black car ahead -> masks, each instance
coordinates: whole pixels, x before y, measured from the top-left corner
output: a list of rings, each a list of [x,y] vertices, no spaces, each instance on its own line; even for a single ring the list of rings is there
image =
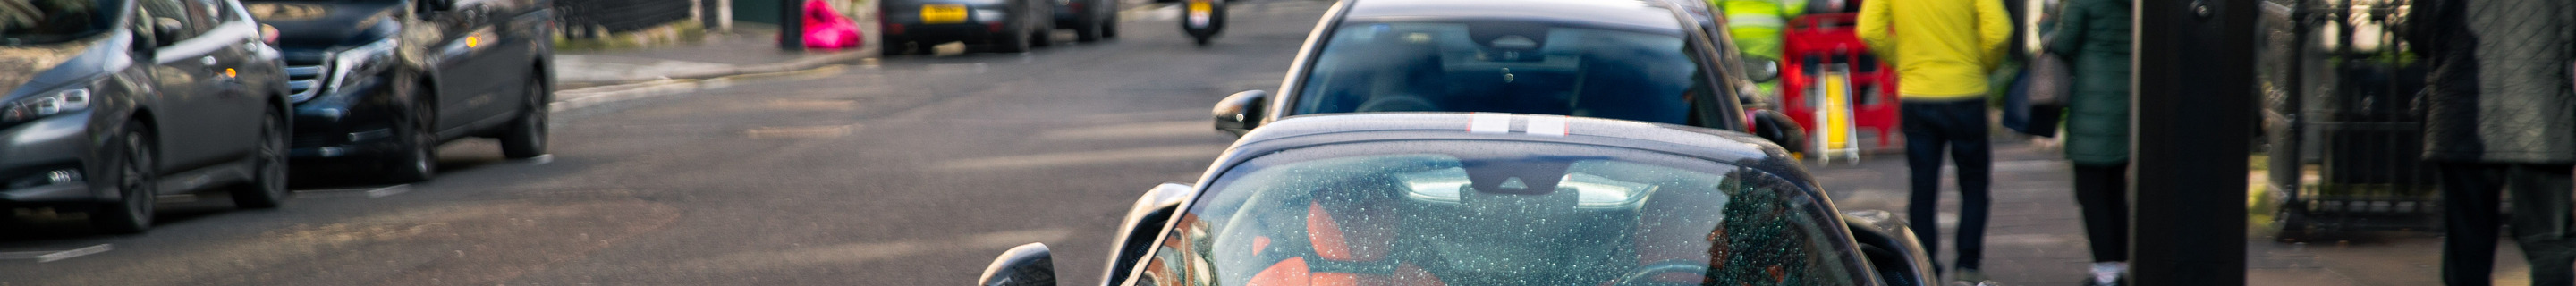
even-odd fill
[[[1054,27],[1064,27],[1074,30],[1078,42],[1092,42],[1107,38],[1113,38],[1117,36],[1120,6],[1122,1],[1116,0],[1053,0],[1055,4],[1054,13]]]
[[[1739,99],[1755,80],[1776,76],[1761,69],[1746,70],[1743,56],[1725,39],[1706,33],[1711,30],[1691,10],[1705,10],[1705,6],[1681,6],[1662,0],[1348,0],[1326,14],[1293,63],[1278,92],[1248,91],[1229,96],[1215,108],[1218,129],[1240,134],[1266,122],[1307,114],[1416,111],[1491,112],[1569,115],[1685,125],[1732,130],[1747,130]]]
[[[1103,285],[1923,285],[1933,277],[1929,260],[1903,222],[1882,211],[1839,212],[1810,176],[1780,149],[1743,133],[1685,126],[1563,116],[1489,113],[1386,113],[1289,118],[1254,131],[1232,145],[1194,185],[1166,184],[1151,189],[1133,206],[1116,235]],[[1051,257],[1041,244],[1016,248],[991,265],[978,285],[1055,285]]]
[[[1034,47],[1052,46],[1053,42],[1050,36],[1057,26],[1054,0],[886,0],[880,2],[880,42],[886,54],[931,54],[931,46],[949,42],[965,42],[972,49],[990,52],[1011,53],[1024,52]]]
[[[35,0],[10,2],[20,4],[0,25],[0,83],[8,90],[0,105],[0,160],[0,208],[47,207],[89,211],[89,221],[101,232],[137,233],[152,226],[156,196],[222,188],[231,191],[235,204],[245,208],[276,208],[286,196],[287,90],[277,51],[263,41],[260,29],[237,3],[229,0]]]
[[[435,175],[437,145],[468,137],[497,137],[506,158],[531,158],[545,154],[552,79],[551,0],[260,0],[247,2],[253,15],[280,31],[279,45],[289,66],[297,122],[292,153],[299,165],[318,170],[359,170],[395,182],[422,181]]]

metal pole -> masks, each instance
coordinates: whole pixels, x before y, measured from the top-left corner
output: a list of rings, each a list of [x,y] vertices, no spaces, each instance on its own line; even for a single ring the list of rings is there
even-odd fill
[[[2135,175],[2132,181],[2131,281],[2138,285],[2245,285],[2245,270],[2247,165],[2254,104],[2259,98],[2253,82],[2257,0],[2137,0],[2133,61],[2133,160]]]
[[[780,49],[790,51],[802,51],[805,47],[801,40],[804,33],[802,25],[804,15],[802,1],[794,0],[780,0],[779,34],[778,41]]]

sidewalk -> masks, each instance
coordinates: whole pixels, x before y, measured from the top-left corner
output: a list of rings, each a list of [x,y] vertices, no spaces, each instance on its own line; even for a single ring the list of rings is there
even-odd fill
[[[554,62],[557,72],[557,89],[564,90],[600,86],[677,79],[702,79],[736,75],[785,72],[811,69],[833,64],[851,63],[879,55],[874,41],[858,49],[789,51],[781,50],[775,45],[775,29],[743,24],[732,33],[710,33],[700,42],[646,48],[598,51],[573,51],[556,53]]]
[[[1982,268],[1991,279],[2009,285],[2078,285],[2089,276],[2090,254],[2077,204],[2073,198],[2071,166],[2057,150],[2040,148],[2018,139],[1995,139],[1992,202]],[[2252,221],[2246,244],[2248,285],[2439,285],[2440,237],[2430,232],[2384,232],[2313,243],[2279,243],[2270,238],[2273,228],[2265,221]],[[1878,209],[1904,215],[1908,195],[1907,170],[1902,153],[1875,152],[1855,166],[1838,161],[1834,166],[1807,166],[1840,210]],[[1945,167],[1941,210],[1942,264],[1952,263],[1957,205],[1955,170]],[[2527,285],[2527,271],[2517,251],[2508,240],[2498,249],[2496,285]],[[2145,235],[2187,235],[2191,234],[2140,234]]]

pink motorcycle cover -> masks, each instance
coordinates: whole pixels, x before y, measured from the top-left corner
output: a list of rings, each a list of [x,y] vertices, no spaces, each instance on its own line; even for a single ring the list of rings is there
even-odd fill
[[[804,17],[804,43],[808,48],[825,49],[839,49],[860,47],[864,41],[859,29],[853,20],[843,17],[824,0],[808,0],[805,5],[806,17]]]

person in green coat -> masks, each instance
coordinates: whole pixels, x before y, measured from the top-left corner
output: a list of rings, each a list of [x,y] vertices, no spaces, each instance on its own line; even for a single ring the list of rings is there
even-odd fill
[[[2065,121],[2066,135],[2064,152],[2074,164],[2075,189],[2095,263],[2088,285],[2115,285],[2125,273],[2128,243],[2128,203],[2125,199],[2126,170],[2129,160],[2130,109],[2131,9],[2127,0],[2067,0],[2061,9],[2059,19],[2045,43],[2046,52],[2063,58],[2069,65],[2072,82],[2071,93],[2065,98],[2069,111]]]

